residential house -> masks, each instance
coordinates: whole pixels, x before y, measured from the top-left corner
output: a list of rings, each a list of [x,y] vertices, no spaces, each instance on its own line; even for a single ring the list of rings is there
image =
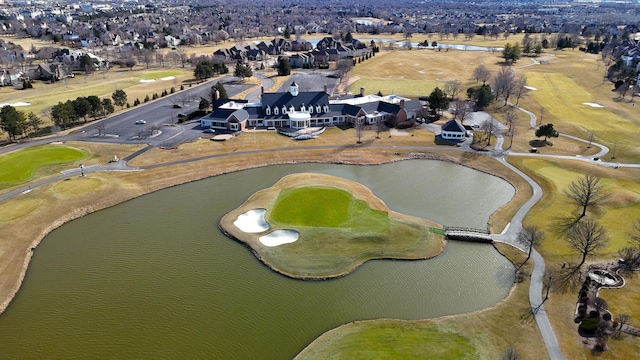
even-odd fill
[[[32,79],[46,81],[58,81],[64,78],[74,77],[74,75],[68,67],[61,63],[44,63],[46,64],[41,64],[33,70],[31,77]]]
[[[289,63],[292,68],[307,68],[311,67],[314,63],[314,58],[313,54],[309,53],[297,53],[290,56],[289,57]]]
[[[295,40],[291,42],[291,51],[308,51],[312,50],[313,47],[311,43],[307,41],[299,41]]]
[[[168,47],[173,49],[177,47],[180,43],[180,39],[177,38],[170,35],[165,35],[164,39],[165,39],[166,42]]]

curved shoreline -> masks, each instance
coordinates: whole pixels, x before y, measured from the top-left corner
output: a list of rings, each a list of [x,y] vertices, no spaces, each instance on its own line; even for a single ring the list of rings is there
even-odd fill
[[[222,216],[218,223],[218,228],[227,236],[250,247],[253,253],[262,263],[275,272],[291,278],[305,280],[327,280],[345,276],[370,260],[390,259],[403,260],[421,260],[435,257],[444,251],[446,244],[443,236],[431,233],[430,228],[442,228],[442,225],[431,220],[399,213],[392,210],[367,187],[360,183],[340,177],[315,173],[298,173],[284,176],[273,185],[258,191],[251,195],[244,203]],[[331,252],[331,242],[320,252],[333,258],[340,259],[346,251],[349,260],[346,266],[340,266],[342,261],[334,264],[335,268],[326,263],[315,269],[313,260],[307,259],[303,268],[292,266],[291,256],[297,258],[307,256],[304,245],[292,255],[284,248],[277,250],[286,260],[279,262],[275,259],[269,260],[269,254],[259,240],[261,233],[248,233],[237,227],[236,218],[256,209],[270,209],[283,190],[317,186],[345,190],[353,199],[365,202],[369,209],[385,212],[389,227],[387,231],[393,232],[394,227],[416,226],[418,230],[414,237],[390,238],[391,234],[384,231],[375,233],[388,242],[380,249],[364,251],[370,255],[361,257],[360,247],[356,245],[346,247],[340,254]],[[348,241],[352,236],[339,235],[345,230],[352,235],[348,228],[325,228],[321,226],[315,229],[324,229],[335,234],[328,237],[340,241]],[[296,226],[283,225],[286,229],[290,228],[305,234],[300,237],[310,237],[312,243],[316,235],[312,235]],[[351,221],[353,214],[346,218],[347,222]],[[271,229],[282,230],[281,225]],[[314,228],[311,224],[302,228]],[[326,233],[320,237],[325,240]],[[318,248],[312,254],[318,254]],[[369,223],[367,228],[373,224]]]
[[[216,172],[209,174],[201,168],[187,173],[189,177],[183,180],[175,179],[166,184],[161,184],[156,187],[142,190],[138,193],[125,196],[121,199],[113,199],[105,204],[86,206],[62,215],[54,222],[40,231],[24,250],[22,265],[17,279],[0,304],[0,317],[8,307],[20,289],[26,275],[33,253],[42,240],[52,231],[66,223],[94,212],[108,208],[129,200],[164,189],[215,176],[265,166],[301,163],[315,163],[361,165],[376,165],[414,159],[434,160],[454,163],[501,178],[511,184],[516,190],[513,199],[495,212],[503,211],[506,205],[517,201],[519,192],[517,187],[503,174],[489,172],[481,166],[473,166],[469,163],[459,161],[439,152],[422,153],[418,152],[412,152],[403,157],[391,155],[379,154],[383,157],[370,162],[354,162],[344,159],[329,161],[323,161],[307,159],[300,155],[297,160],[277,161],[266,163],[261,162],[240,164],[236,163],[234,168]],[[149,170],[159,168],[179,165],[167,165],[160,164],[147,167]],[[274,149],[266,152],[276,152],[282,149]],[[491,157],[479,155],[493,161]],[[371,151],[366,148],[360,148],[365,151]],[[203,159],[194,159],[194,163]],[[455,152],[462,154],[461,150]],[[60,179],[71,178],[67,176]],[[509,171],[504,166],[504,171]]]

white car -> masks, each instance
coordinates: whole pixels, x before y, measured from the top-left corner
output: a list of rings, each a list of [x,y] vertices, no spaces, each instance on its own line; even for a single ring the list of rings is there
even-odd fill
[[[215,133],[215,130],[210,128],[208,129],[203,130],[203,133]]]
[[[139,125],[142,124],[146,124],[146,121],[144,120],[138,120],[134,123]]]

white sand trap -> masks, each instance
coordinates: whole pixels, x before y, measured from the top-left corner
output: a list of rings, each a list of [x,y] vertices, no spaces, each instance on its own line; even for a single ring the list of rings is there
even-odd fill
[[[233,223],[237,228],[246,233],[258,233],[263,232],[269,229],[270,225],[266,221],[264,217],[267,209],[254,209],[246,212],[238,216],[237,220]]]
[[[530,86],[526,86],[526,85],[523,87],[529,90],[533,90],[532,91],[538,90],[537,88]]]
[[[164,77],[159,80],[167,81],[170,80],[173,80],[177,77],[173,76],[168,76],[170,77]]]
[[[0,104],[0,108],[6,106],[18,107],[25,106],[29,106],[32,104],[29,102],[17,102],[13,103],[6,103]]]
[[[419,70],[418,73],[422,74],[426,74],[425,73],[423,70]]]
[[[588,102],[584,102],[583,105],[585,105],[596,108],[604,108],[604,106],[600,105],[600,104]]]
[[[149,83],[154,82],[157,80],[153,79],[141,79],[140,82],[145,83]]]
[[[266,235],[260,237],[259,240],[262,244],[268,247],[273,247],[294,242],[298,240],[299,234],[296,230],[283,229],[285,230],[276,230]]]

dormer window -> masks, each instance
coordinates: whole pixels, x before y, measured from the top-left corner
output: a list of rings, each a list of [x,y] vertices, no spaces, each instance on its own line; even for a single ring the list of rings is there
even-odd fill
[[[282,114],[287,114],[287,110],[286,106],[283,105],[282,110]]]
[[[313,107],[314,106],[310,105],[308,110],[309,114],[313,114]]]
[[[306,109],[304,104],[302,104],[300,108],[301,113],[302,112],[306,112]]]
[[[266,115],[271,115],[271,109],[269,105],[268,104],[265,110]]]
[[[316,112],[318,113],[322,112],[321,111],[320,105],[316,105]]]
[[[279,108],[275,107],[274,108],[274,115],[279,115]]]
[[[324,105],[323,107],[323,111],[326,113],[330,112],[329,111],[328,105]]]
[[[289,109],[289,112],[293,113],[294,111],[295,113],[295,109],[293,105],[291,105]]]

